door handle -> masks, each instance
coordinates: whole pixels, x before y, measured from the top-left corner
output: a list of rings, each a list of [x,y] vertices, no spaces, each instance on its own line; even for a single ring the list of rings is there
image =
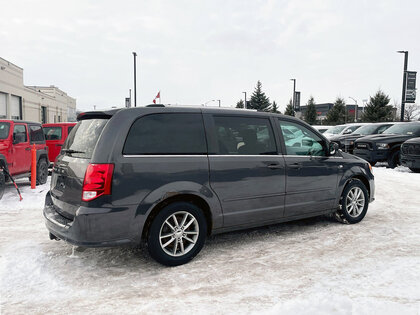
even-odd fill
[[[61,147],[62,147],[62,144],[56,144],[56,146]]]
[[[32,148],[28,147],[24,149],[27,151],[30,151],[31,149]]]
[[[300,163],[294,163],[287,166],[294,169],[298,169],[302,168],[302,164]]]
[[[268,168],[273,169],[278,169],[283,168],[281,167],[283,166],[278,163],[275,163],[267,165]]]

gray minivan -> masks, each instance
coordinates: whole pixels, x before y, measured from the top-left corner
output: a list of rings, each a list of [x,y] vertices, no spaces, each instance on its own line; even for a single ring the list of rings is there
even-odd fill
[[[44,212],[45,220],[51,239],[61,239],[78,246],[87,247],[113,246],[127,244],[136,245],[145,240],[152,258],[163,264],[173,266],[188,262],[202,249],[207,235],[333,213],[340,222],[352,224],[361,221],[367,212],[369,202],[374,200],[374,179],[369,162],[341,151],[321,134],[299,119],[278,114],[243,110],[167,107],[141,107],[98,112],[86,112],[78,116],[78,123],[68,137],[52,171],[51,188],[46,197]]]

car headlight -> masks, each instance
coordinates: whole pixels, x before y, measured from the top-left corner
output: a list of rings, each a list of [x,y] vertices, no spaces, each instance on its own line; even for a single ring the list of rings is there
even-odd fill
[[[378,149],[389,149],[389,144],[385,143],[377,143],[376,145]]]

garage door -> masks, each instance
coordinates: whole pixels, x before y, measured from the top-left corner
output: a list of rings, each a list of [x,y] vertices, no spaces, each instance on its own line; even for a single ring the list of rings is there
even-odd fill
[[[7,114],[6,99],[6,94],[0,92],[0,118],[7,118]]]

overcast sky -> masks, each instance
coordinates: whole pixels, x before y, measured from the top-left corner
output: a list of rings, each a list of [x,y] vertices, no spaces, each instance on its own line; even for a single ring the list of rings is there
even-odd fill
[[[332,102],[338,95],[353,103],[348,97],[353,96],[359,104],[380,89],[389,95],[392,103],[401,99],[403,56],[397,50],[409,50],[409,70],[420,71],[420,1],[321,0],[317,1],[228,1],[183,1],[138,0],[134,1],[37,1],[3,0],[1,4],[0,33],[0,56],[24,68],[24,84],[29,85],[55,85],[77,99],[78,109],[106,108],[123,105],[129,89],[133,87],[133,51],[138,52],[138,105],[150,104],[160,89],[163,103],[200,104],[213,99],[221,99],[223,106],[234,106],[244,91],[251,95],[258,79],[262,82],[264,90],[271,101],[276,100],[282,111],[292,95],[293,84],[290,78],[297,78],[297,90],[301,91],[302,105],[312,94],[317,103]]]

